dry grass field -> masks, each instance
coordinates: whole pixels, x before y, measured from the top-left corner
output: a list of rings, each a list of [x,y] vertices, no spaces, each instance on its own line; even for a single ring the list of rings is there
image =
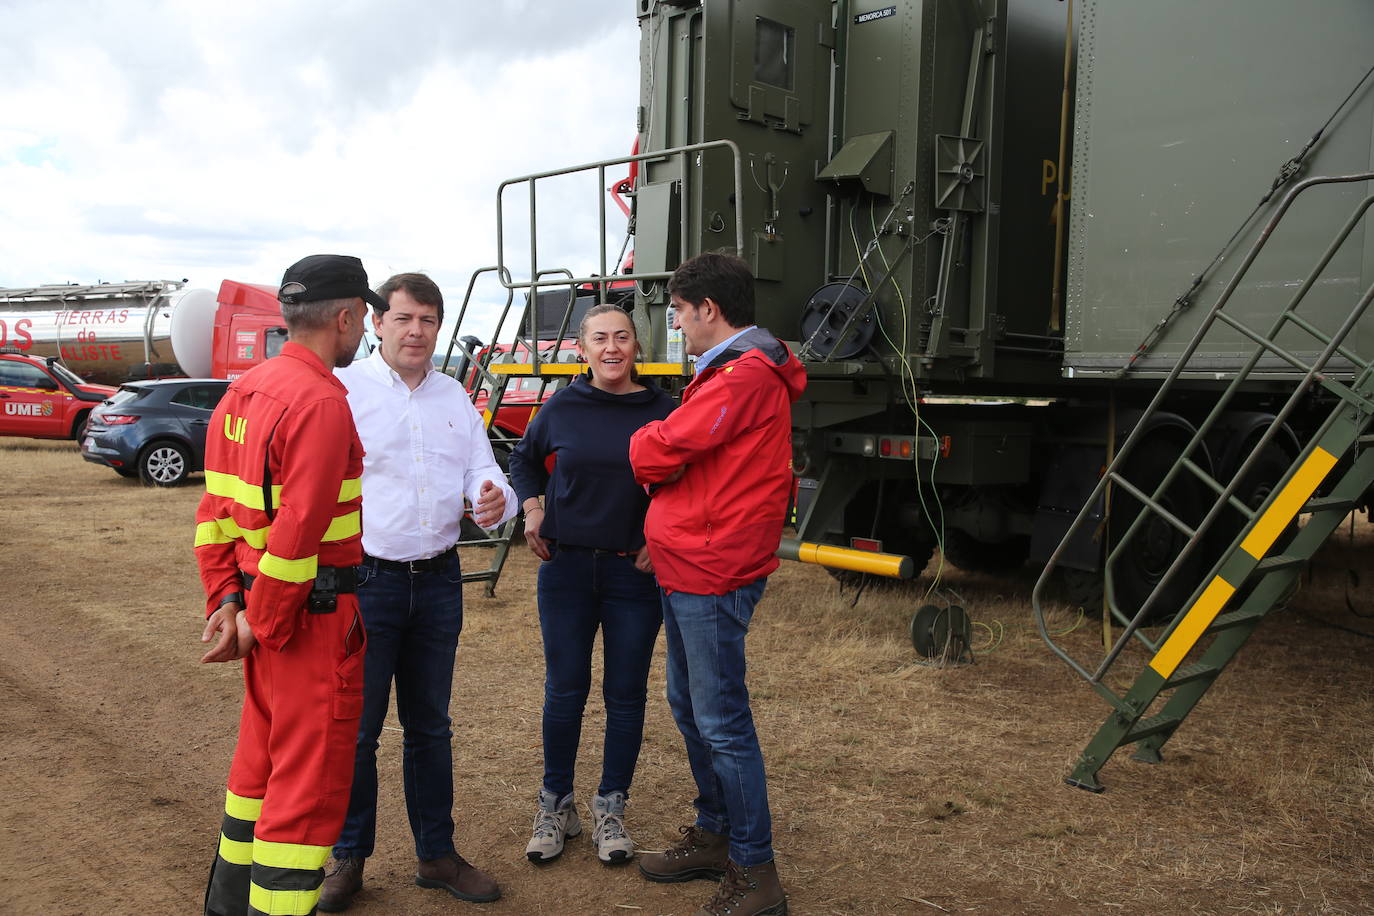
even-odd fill
[[[751,691],[769,770],[779,864],[795,914],[1356,914],[1374,911],[1374,623],[1374,596],[1363,586],[1346,589],[1351,565],[1368,581],[1374,532],[1361,520],[1353,541],[1328,545],[1288,609],[1271,617],[1152,767],[1118,754],[1104,770],[1102,796],[1067,788],[1061,779],[1108,709],[1048,651],[1033,630],[1028,606],[1034,571],[998,578],[947,571],[945,578],[976,620],[976,664],[941,668],[916,663],[905,629],[920,592],[872,587],[854,603],[819,569],[786,564],[772,580],[750,637]],[[237,666],[200,666],[200,596],[189,542],[198,487],[152,490],[81,461],[69,443],[0,443],[4,482],[0,497],[0,912],[22,914],[197,913],[215,840],[241,690]],[[710,893],[708,883],[663,887],[599,865],[584,837],[556,864],[536,869],[522,855],[539,780],[542,661],[533,595],[534,561],[516,550],[493,600],[471,587],[453,694],[460,850],[498,877],[506,896],[481,910],[493,914],[690,914]],[[398,731],[384,735],[379,846],[354,912],[425,914],[479,909],[413,886],[413,856],[400,793]],[[673,827],[690,819],[691,782],[665,701],[661,652],[653,676],[646,741],[628,824],[642,848],[659,848]],[[1100,623],[1064,611],[1055,623],[1074,650],[1087,655],[1100,640]],[[590,793],[599,759],[600,719],[593,700],[584,734],[579,793]]]

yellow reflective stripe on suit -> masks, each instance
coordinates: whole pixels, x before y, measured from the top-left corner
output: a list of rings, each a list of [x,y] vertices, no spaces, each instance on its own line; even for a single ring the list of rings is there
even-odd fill
[[[318,555],[295,559],[289,559],[278,557],[269,552],[264,552],[258,562],[259,574],[287,582],[304,583],[313,580],[316,576],[318,568]]]
[[[354,511],[334,518],[321,539],[321,543],[342,541],[361,534],[361,514],[359,510]]]
[[[248,508],[265,510],[262,486],[244,481],[234,475],[215,471],[205,470],[206,489],[210,494],[230,499]],[[361,478],[348,478],[341,482],[338,498],[338,502],[347,503],[362,496],[362,487]],[[272,485],[271,495],[274,506],[279,504],[282,490],[282,485]]]
[[[252,841],[239,841],[233,840],[221,834],[218,852],[220,857],[231,864],[244,866],[251,865],[254,845]]]
[[[227,790],[226,794],[225,813],[236,819],[246,821],[257,821],[260,816],[263,800],[254,798],[239,796]]]
[[[249,891],[249,904],[253,911],[274,916],[308,916],[315,910],[321,891],[319,887],[309,890],[270,890],[253,883]]]
[[[234,475],[206,469],[204,473],[207,493],[230,499],[248,508],[265,510],[262,486],[248,483]],[[270,488],[274,505],[279,503],[282,486],[276,484]]]
[[[308,870],[322,869],[330,853],[332,847],[289,843],[280,843],[257,839],[255,843],[254,861],[262,865],[277,868]]]
[[[220,521],[212,521],[197,523],[194,546],[198,548],[205,545],[230,543],[234,538],[223,533],[221,529]]]
[[[254,529],[243,529],[231,516],[213,521],[200,523],[197,527],[195,546],[228,543],[240,538],[256,549],[266,549],[270,526]],[[342,541],[361,534],[361,512],[356,510],[341,516],[335,517],[321,539],[321,543]]]

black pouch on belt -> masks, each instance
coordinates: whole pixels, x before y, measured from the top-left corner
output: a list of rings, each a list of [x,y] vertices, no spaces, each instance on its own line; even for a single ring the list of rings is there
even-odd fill
[[[333,613],[337,608],[337,596],[342,593],[356,593],[356,567],[319,567],[314,582],[314,586],[309,594],[306,610],[314,614]]]

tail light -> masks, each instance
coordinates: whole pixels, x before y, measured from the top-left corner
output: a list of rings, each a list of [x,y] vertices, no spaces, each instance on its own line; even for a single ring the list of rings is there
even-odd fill
[[[94,419],[108,426],[134,424],[141,418],[137,415],[113,414],[104,414]]]

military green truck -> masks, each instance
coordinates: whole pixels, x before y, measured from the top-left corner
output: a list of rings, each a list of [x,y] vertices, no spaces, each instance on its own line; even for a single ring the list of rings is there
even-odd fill
[[[1292,588],[1302,565],[1351,511],[1369,508],[1374,471],[1374,231],[1374,5],[1367,0],[1078,0],[632,0],[640,25],[640,97],[634,155],[510,179],[498,191],[498,264],[488,270],[538,314],[552,290],[566,290],[565,333],[578,285],[635,286],[633,315],[650,350],[646,372],[680,379],[691,371],[672,333],[666,282],[676,264],[703,250],[731,249],[749,261],[757,279],[757,321],[788,342],[806,365],[809,385],[793,413],[798,535],[779,552],[835,569],[912,576],[936,552],[959,567],[995,572],[1031,562],[1044,569],[1031,600],[1045,640],[1113,709],[1067,781],[1099,792],[1098,770],[1119,746],[1150,762],[1262,619]],[[617,273],[601,199],[598,271],[587,277],[542,262],[535,243],[517,252],[506,237],[517,222],[536,240],[540,187],[591,170],[602,187],[629,164],[630,176],[609,186],[629,201],[633,267]],[[1102,608],[1121,625],[1119,638],[1091,661],[1073,657],[1045,626],[1052,574],[1073,603]],[[1125,694],[1108,687],[1108,674],[1133,640],[1145,644],[1149,661]],[[534,365],[519,370],[555,381],[568,373],[535,347]]]
[[[535,221],[540,183],[579,170],[631,169],[633,268],[636,319],[663,373],[686,370],[672,355],[665,279],[680,260],[705,249],[737,249],[757,275],[758,322],[792,344],[810,378],[794,414],[799,541],[911,557],[888,571],[920,571],[937,548],[956,566],[992,571],[1055,559],[1076,602],[1100,601],[1105,560],[1139,514],[1134,546],[1115,552],[1110,568],[1115,604],[1134,613],[1155,590],[1156,614],[1178,609],[1252,509],[1272,492],[1324,420],[1333,396],[1319,386],[1275,423],[1284,399],[1324,344],[1294,325],[1278,334],[1284,354],[1266,353],[1248,369],[1250,330],[1223,325],[1189,358],[1165,403],[1149,404],[1288,189],[1305,176],[1354,174],[1372,166],[1374,6],[1362,0],[1325,0],[1316,7],[1266,0],[1089,0],[1074,6],[1061,0],[633,0],[642,31],[636,155],[509,180],[500,188],[500,212],[526,207]],[[1234,292],[1247,322],[1278,314],[1369,184],[1353,181],[1316,187],[1302,198]],[[1304,300],[1308,321],[1335,330],[1374,277],[1374,237],[1361,226],[1329,260]],[[602,245],[597,275],[577,278],[539,262],[537,251],[508,251],[503,223],[499,273],[512,291],[605,283],[617,264]],[[1197,523],[1229,486],[1214,536],[1160,589]],[[1374,326],[1359,317],[1346,347],[1322,367],[1328,377],[1353,376]],[[1105,467],[1134,433],[1125,489],[1094,494]],[[1139,511],[1184,457],[1203,473],[1175,476],[1157,495],[1166,515]],[[1243,369],[1246,377],[1219,416],[1208,418],[1219,394]],[[821,551],[822,562],[866,570],[848,550]],[[1086,501],[1091,523],[1070,527]]]

